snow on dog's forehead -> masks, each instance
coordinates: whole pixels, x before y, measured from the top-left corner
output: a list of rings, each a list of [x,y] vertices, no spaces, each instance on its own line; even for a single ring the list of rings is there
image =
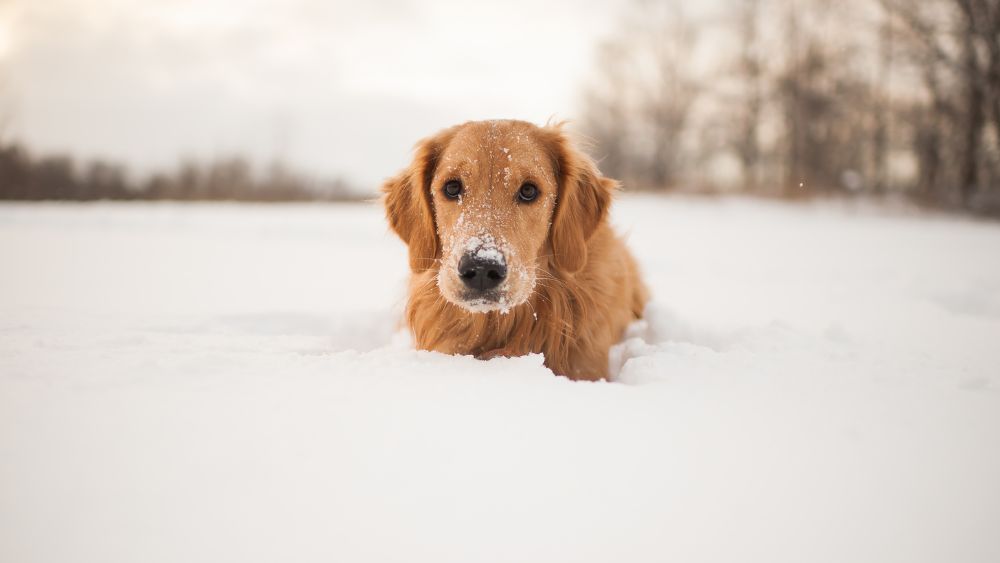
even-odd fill
[[[535,125],[518,122],[493,121],[468,124],[459,130],[443,152],[437,173],[439,180],[454,177],[485,181],[486,186],[480,186],[477,181],[466,187],[467,192],[486,191],[497,185],[510,188],[513,183],[529,179],[538,183],[554,179],[554,172],[548,148],[538,134]]]

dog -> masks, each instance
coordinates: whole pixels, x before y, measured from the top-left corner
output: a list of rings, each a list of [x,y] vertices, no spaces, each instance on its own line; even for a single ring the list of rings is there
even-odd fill
[[[411,272],[405,318],[418,349],[486,358],[541,353],[552,372],[576,380],[599,380],[608,378],[610,347],[619,341],[630,322],[641,317],[648,294],[633,256],[608,224],[608,209],[619,182],[602,176],[594,162],[576,147],[560,124],[540,127],[522,120],[472,121],[446,129],[417,143],[411,165],[382,185],[384,207],[391,228],[407,245]]]

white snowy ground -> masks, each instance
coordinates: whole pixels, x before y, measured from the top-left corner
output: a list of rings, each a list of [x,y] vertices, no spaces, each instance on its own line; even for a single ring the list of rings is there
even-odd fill
[[[619,383],[574,383],[551,375],[538,356],[483,361],[412,351],[394,324],[403,297],[406,257],[374,206],[130,205],[0,205],[0,562],[496,561],[1000,562],[1000,225],[955,219],[741,201],[625,199],[617,204],[615,222],[627,230],[656,298],[619,353]]]

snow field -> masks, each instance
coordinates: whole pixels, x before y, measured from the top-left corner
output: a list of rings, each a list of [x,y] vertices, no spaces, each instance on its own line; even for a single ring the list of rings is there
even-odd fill
[[[1000,561],[1000,225],[863,208],[635,197],[617,201],[613,219],[628,236],[655,296],[647,312],[613,353],[617,383],[576,383],[552,376],[539,356],[483,361],[414,351],[397,325],[406,276],[406,254],[373,205],[0,205],[0,561],[692,561],[887,562]]]

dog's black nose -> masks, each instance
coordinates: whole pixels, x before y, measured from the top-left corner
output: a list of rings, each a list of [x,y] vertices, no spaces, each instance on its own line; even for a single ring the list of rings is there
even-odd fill
[[[491,257],[482,257],[473,252],[463,256],[459,264],[459,275],[466,286],[472,289],[483,291],[497,287],[506,277],[507,269],[504,264]]]

